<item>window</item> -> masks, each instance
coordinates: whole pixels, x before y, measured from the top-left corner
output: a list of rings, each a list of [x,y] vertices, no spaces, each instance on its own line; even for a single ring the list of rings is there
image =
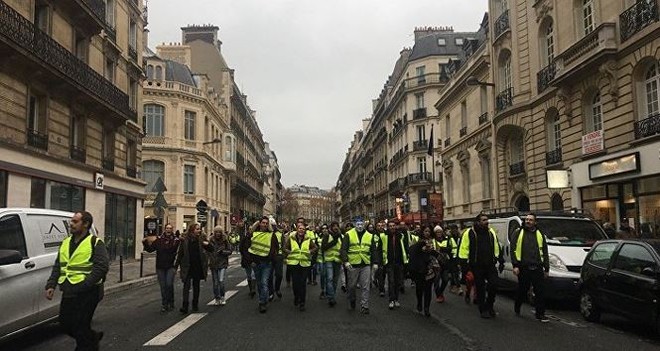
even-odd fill
[[[602,118],[602,106],[600,92],[597,91],[591,100],[591,104],[588,107],[586,113],[587,116],[586,125],[587,132],[591,132],[601,130],[603,129]]]
[[[51,26],[50,21],[50,8],[45,1],[41,0],[37,0],[35,3],[34,18],[34,22],[39,29],[45,33],[50,34],[50,30]]]
[[[184,194],[189,195],[193,195],[195,192],[195,166],[191,165],[185,165],[184,168]]]
[[[426,171],[427,173],[426,157],[418,157],[418,163],[417,161],[418,167],[418,172],[420,173],[420,177],[425,177]]]
[[[552,19],[549,18],[546,23],[543,32],[544,36],[543,40],[544,51],[543,56],[544,62],[543,62],[546,66],[550,64],[554,61],[554,27]]]
[[[511,61],[511,57],[510,53],[506,52],[503,56],[501,60],[500,67],[500,78],[502,87],[501,91],[507,90],[512,87],[512,78]]]
[[[145,130],[147,136],[164,136],[164,107],[159,105],[151,104],[144,105],[145,121]]]
[[[482,186],[482,190],[483,198],[486,199],[491,197],[491,190],[492,186],[491,175],[491,161],[489,157],[482,157],[481,160],[481,166]]]
[[[424,98],[424,93],[417,93],[419,94],[415,94],[416,104],[416,108],[419,109],[423,108],[425,107]]]
[[[153,192],[153,189],[156,183],[159,178],[164,182],[165,181],[164,172],[164,163],[160,161],[153,160],[143,161],[142,170],[143,180],[147,183],[145,187],[145,192]]]
[[[29,92],[28,111],[28,129],[31,131],[35,131],[46,135],[47,129],[47,106],[48,102],[46,96],[33,90]]]
[[[448,113],[445,119],[445,136],[444,134],[445,139],[449,139],[451,135],[451,119],[449,114]]]
[[[420,142],[425,140],[425,125],[419,125],[416,127],[417,133],[417,140],[420,141]]]
[[[547,143],[549,151],[561,149],[561,125],[559,119],[560,117],[557,111],[553,109],[549,114],[547,118],[547,123],[548,141]]]
[[[129,48],[136,49],[137,47],[137,25],[135,21],[131,19],[129,22]]]
[[[103,132],[102,149],[103,160],[114,160],[115,142],[115,134],[113,130],[104,128]]]
[[[195,140],[195,125],[196,113],[191,111],[186,110],[184,113],[184,138],[187,140]]]
[[[110,27],[114,29],[115,27],[115,0],[105,0],[106,10],[106,22]]]
[[[613,253],[619,243],[610,242],[612,243],[604,243],[597,246],[593,248],[588,260],[588,262],[596,266],[604,268],[608,268]]]
[[[74,44],[75,54],[77,58],[86,63],[88,62],[89,40],[82,35],[76,32],[74,36]]]
[[[656,266],[655,260],[649,251],[644,246],[633,244],[624,244],[619,253],[614,263],[613,269],[620,270],[636,274],[640,274],[646,268],[651,268],[655,270]]]
[[[129,105],[132,110],[135,111],[137,110],[137,95],[138,91],[137,84],[136,80],[132,78],[129,78]]]
[[[162,80],[162,67],[160,66],[156,66],[155,69],[155,79],[158,80]]]
[[[502,14],[508,10],[508,1],[506,0],[499,0],[498,9],[500,13],[501,14]]]
[[[445,38],[438,38],[438,46],[445,46],[446,44],[446,42]]]
[[[595,28],[593,13],[593,0],[583,0],[582,5],[582,21],[584,33],[585,35],[591,33]]]
[[[660,112],[659,103],[658,84],[659,86],[660,75],[658,72],[658,64],[656,61],[652,66],[647,69],[645,76],[645,96],[646,114],[646,118],[657,114]]]
[[[24,234],[21,221],[18,215],[8,215],[0,218],[0,250],[14,250],[20,252],[23,257],[27,257],[27,251]]]
[[[131,168],[133,171],[133,175],[135,172],[136,165],[137,151],[137,143],[135,140],[129,139],[127,140],[126,155],[126,166],[127,168]]]
[[[148,80],[152,80],[154,77],[154,66],[150,64],[146,66],[148,67],[147,68],[146,72],[147,78]]]
[[[458,46],[462,46],[464,42],[464,39],[462,38],[456,38],[455,40],[455,44]]]
[[[464,99],[461,103],[461,128],[466,128],[467,126],[467,105],[465,100]]]
[[[449,206],[453,205],[453,182],[452,173],[445,173],[446,181],[445,179],[446,190],[445,201],[447,206]]]
[[[106,193],[105,200],[105,234],[104,239],[110,260],[114,260],[118,254],[124,257],[132,257],[135,253],[135,240],[136,230],[135,226],[136,220],[136,199],[111,193]]]
[[[105,78],[109,81],[113,83],[115,82],[115,66],[116,68],[115,62],[112,58],[106,57],[105,59],[104,74]]]
[[[70,143],[71,147],[84,150],[85,146],[85,133],[86,129],[85,120],[85,116],[81,114],[76,113],[71,116],[71,132]]]
[[[231,162],[235,162],[235,141],[232,135],[226,135],[224,139],[225,140],[224,145],[225,150],[224,153],[224,160],[227,161]]]
[[[421,67],[416,67],[416,74],[418,82],[418,84],[422,84],[425,83],[425,66],[419,66]]]
[[[463,203],[466,204],[470,202],[470,177],[469,162],[465,163],[467,164],[461,166],[462,180],[462,191]]]
[[[522,136],[518,136],[513,138],[512,138],[510,142],[510,152],[511,164],[515,164],[524,161],[523,142]]]
[[[486,86],[480,86],[480,111],[482,115],[488,111],[488,95]]]
[[[75,211],[85,209],[85,190],[81,187],[38,178],[32,178],[31,185],[31,192],[30,207],[35,208],[43,208],[67,211]]]

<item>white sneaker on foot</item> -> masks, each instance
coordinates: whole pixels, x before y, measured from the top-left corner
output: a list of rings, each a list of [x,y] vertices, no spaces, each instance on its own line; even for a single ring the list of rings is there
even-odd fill
[[[220,298],[215,298],[213,306],[214,305],[216,306],[220,305]]]
[[[394,301],[391,301],[389,304],[388,308],[391,310],[394,309],[395,305]]]
[[[222,306],[226,305],[226,300],[223,296],[220,300],[219,304]]]
[[[400,306],[400,304],[398,300],[394,301],[394,306],[397,308],[401,307]]]

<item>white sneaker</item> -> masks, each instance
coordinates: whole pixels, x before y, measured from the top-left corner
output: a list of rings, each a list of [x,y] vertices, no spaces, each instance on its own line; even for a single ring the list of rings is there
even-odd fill
[[[395,305],[395,303],[396,302],[392,301],[388,304],[390,305],[388,306],[390,310],[394,309]]]
[[[394,306],[397,308],[401,307],[400,306],[400,304],[398,300],[394,301]]]
[[[219,304],[222,306],[226,305],[226,301],[224,297],[222,299],[221,297]]]
[[[215,307],[216,306],[220,305],[220,298],[215,298],[214,303]]]

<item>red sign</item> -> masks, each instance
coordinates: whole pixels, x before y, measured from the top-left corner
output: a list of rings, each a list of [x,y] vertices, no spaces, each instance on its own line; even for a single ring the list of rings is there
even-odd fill
[[[598,130],[587,134],[582,137],[582,154],[584,155],[599,152],[603,150],[603,130]]]
[[[401,205],[397,203],[396,206],[396,215],[398,220],[400,221],[402,218],[402,216]]]
[[[442,221],[443,219],[443,213],[442,194],[440,193],[430,193],[429,196],[429,201],[432,207],[432,212],[431,216],[436,218],[437,220]]]

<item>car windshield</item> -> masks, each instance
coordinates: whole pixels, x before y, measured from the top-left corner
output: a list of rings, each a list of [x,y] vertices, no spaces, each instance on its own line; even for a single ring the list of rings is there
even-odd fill
[[[549,245],[574,246],[592,246],[596,241],[606,239],[605,234],[596,223],[591,221],[566,218],[538,218],[538,229],[547,237]]]

